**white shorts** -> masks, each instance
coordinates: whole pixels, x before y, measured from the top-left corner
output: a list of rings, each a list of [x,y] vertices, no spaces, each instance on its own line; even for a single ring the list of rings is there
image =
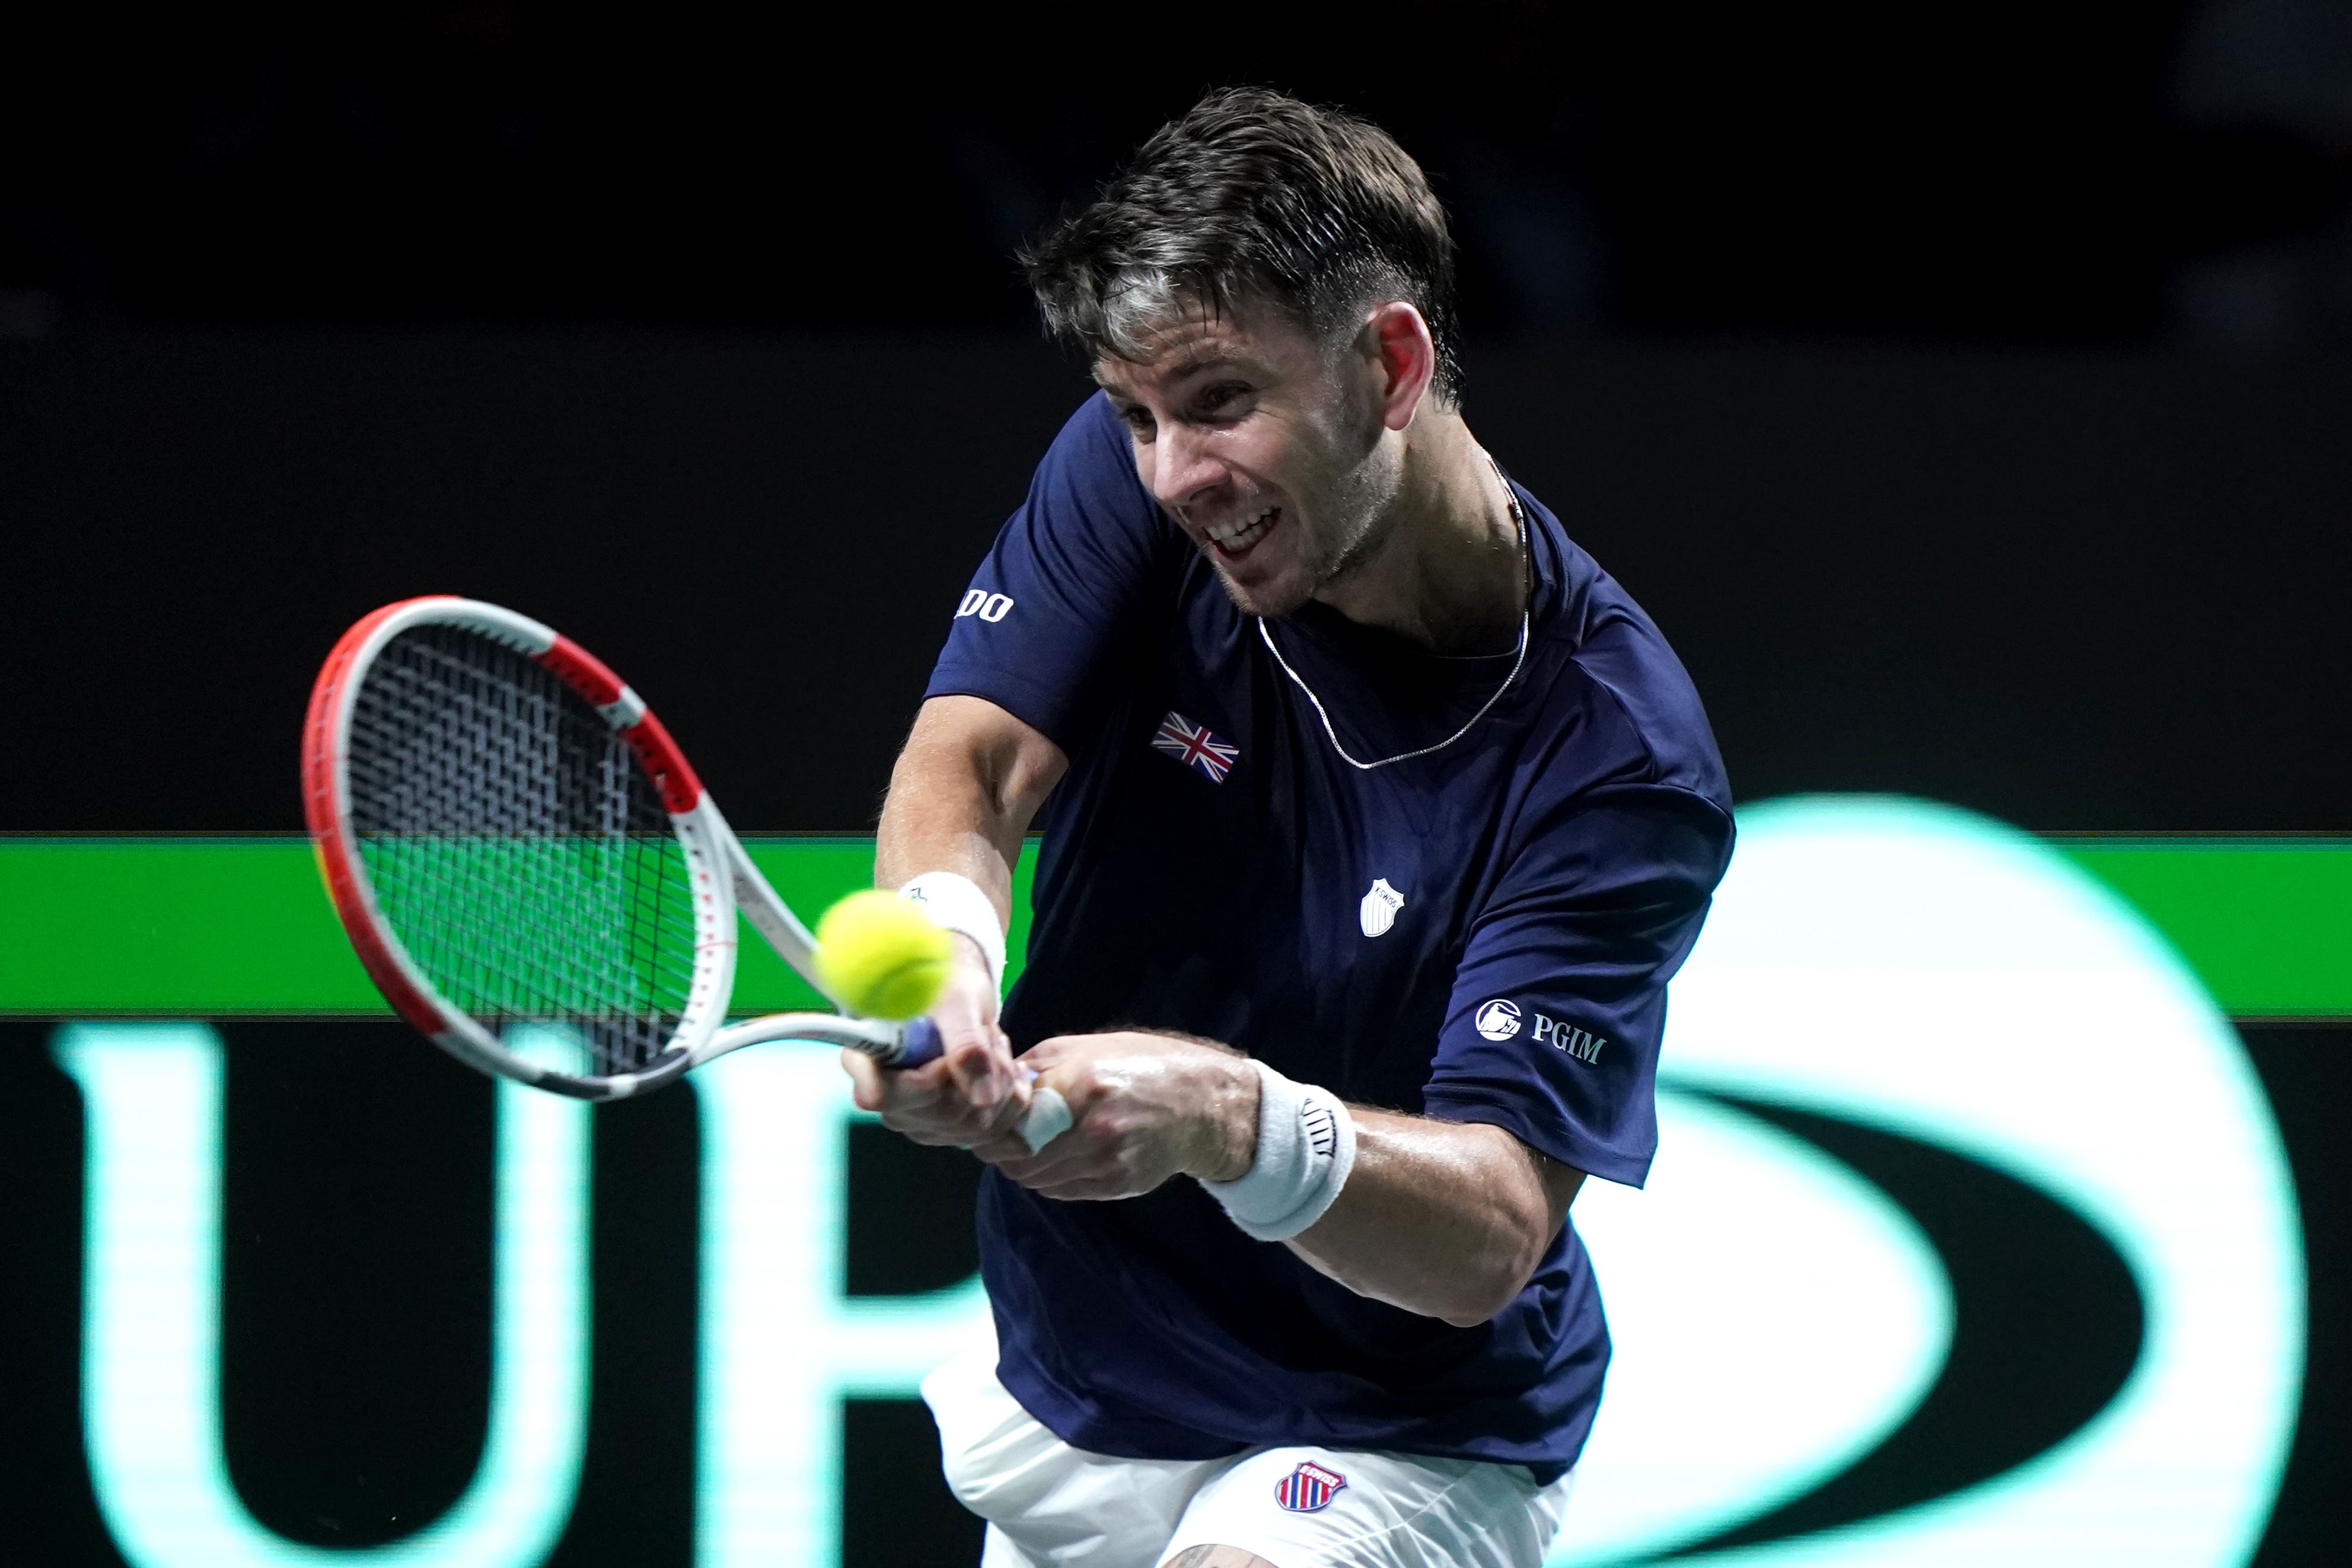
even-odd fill
[[[1083,1563],[1091,1568],[1153,1568],[1187,1547],[1215,1543],[1243,1549],[1283,1568],[1537,1568],[1564,1513],[1574,1473],[1539,1488],[1525,1467],[1390,1453],[1285,1446],[1202,1461],[1128,1459],[1072,1448],[1028,1414],[995,1378],[993,1346],[950,1360],[923,1381],[922,1392],[941,1433],[945,1478],[961,1502],[990,1522],[982,1568],[1033,1568]]]

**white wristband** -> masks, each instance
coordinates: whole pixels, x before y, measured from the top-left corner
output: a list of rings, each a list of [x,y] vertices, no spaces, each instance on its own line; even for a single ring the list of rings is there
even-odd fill
[[[948,931],[965,934],[977,943],[986,961],[992,984],[1001,991],[1006,953],[1004,931],[994,904],[973,881],[950,870],[921,873],[901,886],[899,893],[924,907],[934,921]]]
[[[1252,1167],[1243,1177],[1229,1183],[1202,1182],[1240,1229],[1258,1240],[1281,1241],[1301,1233],[1320,1218],[1337,1197],[1352,1168],[1357,1137],[1350,1114],[1339,1098],[1317,1086],[1298,1084],[1258,1061],[1251,1062],[1260,1078],[1257,1142]]]

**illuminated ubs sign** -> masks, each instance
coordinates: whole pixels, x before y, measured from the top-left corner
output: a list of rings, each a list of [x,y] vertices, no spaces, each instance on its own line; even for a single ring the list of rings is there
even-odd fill
[[[1736,858],[1697,950],[1673,988],[1657,1174],[1648,1194],[1590,1184],[1574,1208],[1607,1297],[1620,1351],[1555,1563],[1695,1555],[1710,1564],[2129,1564],[2141,1568],[2242,1563],[2261,1537],[2292,1432],[2302,1371],[2304,1279],[2291,1178],[2264,1098],[2232,1030],[2177,958],[2134,912],[2044,845],[1977,816],[1915,803],[1843,799],[1784,802],[1743,814]]]
[[[2226,1021],[2144,923],[2052,851],[1976,817],[1913,804],[1795,801],[1743,815],[1740,847],[1701,945],[1674,991],[1656,1174],[1645,1194],[1591,1184],[1574,1211],[1600,1268],[1620,1350],[1555,1564],[1669,1559],[1729,1564],[2233,1563],[2244,1560],[2264,1521],[2292,1426],[2301,1373],[2302,1268],[2289,1181],[2266,1107]],[[499,1093],[491,1423],[478,1474],[449,1514],[401,1542],[351,1552],[289,1543],[256,1524],[234,1492],[221,1451],[218,1372],[221,1050],[203,1025],[77,1024],[59,1030],[54,1054],[82,1088],[89,1128],[83,1352],[87,1449],[107,1525],[137,1568],[428,1564],[521,1568],[546,1556],[572,1508],[586,1428],[588,1109],[504,1085]],[[911,1394],[925,1369],[989,1327],[976,1280],[921,1297],[850,1298],[843,1276],[848,1099],[832,1051],[780,1046],[732,1057],[695,1076],[703,1134],[698,1562],[706,1568],[814,1568],[839,1561],[841,1400]]]

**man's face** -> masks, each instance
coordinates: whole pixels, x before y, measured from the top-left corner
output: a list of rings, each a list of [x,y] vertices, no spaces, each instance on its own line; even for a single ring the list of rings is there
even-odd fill
[[[1350,349],[1332,359],[1309,333],[1270,310],[1236,308],[1213,317],[1194,310],[1158,329],[1141,363],[1105,357],[1095,373],[1129,430],[1141,481],[1216,568],[1232,599],[1244,611],[1271,617],[1289,614],[1365,557],[1380,541],[1399,481],[1397,455],[1386,442],[1368,363]]]

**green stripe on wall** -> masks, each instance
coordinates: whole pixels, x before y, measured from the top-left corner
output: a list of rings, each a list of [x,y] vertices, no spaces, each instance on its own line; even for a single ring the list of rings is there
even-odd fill
[[[2131,904],[2175,946],[2229,1016],[2246,1018],[2326,1017],[2352,1015],[2352,841],[2335,838],[2053,837],[2052,845]]]
[[[47,838],[0,839],[0,1014],[45,1016],[171,1014],[211,1017],[269,1015],[381,1016],[386,1010],[347,947],[320,885],[307,841],[299,837]],[[2139,910],[2180,952],[2230,1016],[2249,1018],[2352,1016],[2352,840],[2066,837],[2053,846]],[[746,843],[778,890],[807,919],[871,878],[871,838],[752,837]],[[815,997],[746,928],[736,1000],[740,1011],[814,1006]],[[1023,950],[1033,856],[1024,856],[1016,889],[1013,953]]]
[[[306,837],[0,838],[0,1015],[65,1016],[178,1015],[214,1018],[268,1015],[387,1016],[389,1011],[352,954],[325,894]],[[808,921],[847,891],[870,885],[874,843],[869,837],[752,837],[746,847],[780,894]],[[743,928],[734,1005],[740,1012],[760,1012],[819,1006],[819,999],[748,926]],[[1013,953],[1023,952],[1033,855],[1024,855],[1016,877]]]

